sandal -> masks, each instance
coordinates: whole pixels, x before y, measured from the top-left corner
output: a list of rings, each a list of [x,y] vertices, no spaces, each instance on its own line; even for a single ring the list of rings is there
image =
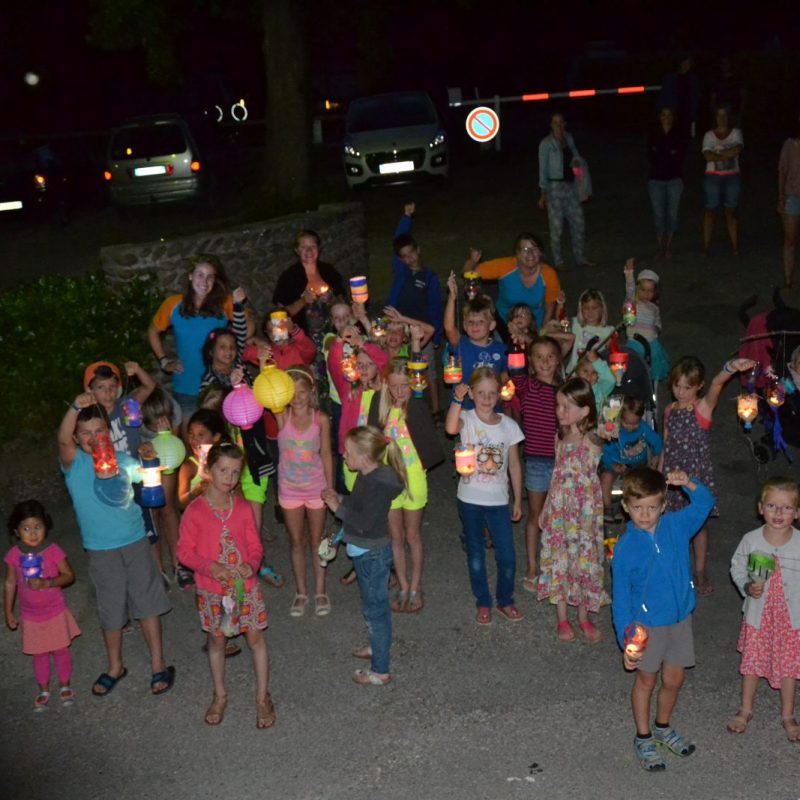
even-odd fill
[[[574,642],[576,639],[576,635],[569,621],[565,620],[558,623],[557,628],[558,636],[558,640],[562,642]]]
[[[112,676],[107,673],[102,673],[95,682],[91,691],[94,696],[101,697],[108,695],[127,674],[127,669],[124,667],[119,676],[115,677]],[[102,687],[103,691],[97,691],[98,687]]]
[[[385,686],[392,680],[390,675],[381,676],[370,669],[365,670],[359,669],[354,672],[353,680],[356,684],[364,686]]]
[[[734,717],[729,720],[726,725],[726,730],[733,734],[741,734],[745,732],[749,723],[753,717],[753,712],[740,708]]]
[[[275,588],[281,588],[285,582],[284,577],[276,572],[270,565],[264,565],[259,571],[258,575]]]
[[[782,724],[786,733],[787,737],[790,742],[800,742],[800,727],[794,717],[782,717]]]
[[[160,695],[168,692],[172,687],[174,683],[176,671],[175,666],[169,666],[164,670],[153,674],[150,681],[151,693],[154,695]],[[161,688],[155,688],[159,686],[161,684]]]
[[[598,643],[602,640],[603,636],[602,632],[589,620],[585,620],[587,621],[579,623],[579,627],[588,641],[592,644]]]
[[[401,590],[398,590],[395,594],[394,598],[391,603],[391,609],[393,612],[402,613],[406,611],[409,599],[409,593]]]
[[[221,695],[214,694],[212,702],[204,716],[204,720],[207,725],[216,726],[220,724],[223,720],[225,711],[227,704],[227,695]]]
[[[476,623],[483,626],[492,625],[492,619],[491,608],[487,607],[478,607],[476,615]]]
[[[308,601],[308,595],[296,593],[292,604],[289,611],[290,616],[297,618],[301,617],[304,615]]]
[[[352,651],[351,656],[361,659],[370,660],[372,657],[372,650],[370,644]]]
[[[511,604],[506,606],[501,606],[496,604],[496,610],[504,617],[511,622],[519,622],[525,618],[518,610],[515,605]]]
[[[75,696],[74,692],[69,685],[65,685],[60,687],[59,694],[59,698],[63,706],[68,706],[73,705],[75,700]]]
[[[274,707],[270,693],[268,691],[263,701],[256,701],[257,715],[256,727],[259,729],[267,729],[275,725],[276,717]]]
[[[537,593],[538,589],[538,577],[524,577],[521,582],[524,590],[530,593]]]
[[[343,585],[348,586],[355,582],[357,578],[354,568],[351,568],[349,571],[339,578],[339,582]]]
[[[325,616],[329,614],[331,610],[331,605],[327,594],[315,594],[315,614],[318,616]]]
[[[49,691],[40,691],[36,697],[34,703],[34,712],[42,712],[46,710],[50,699],[51,695]]]
[[[409,613],[419,613],[424,607],[424,595],[422,591],[410,591],[408,594],[408,602],[405,610]]]

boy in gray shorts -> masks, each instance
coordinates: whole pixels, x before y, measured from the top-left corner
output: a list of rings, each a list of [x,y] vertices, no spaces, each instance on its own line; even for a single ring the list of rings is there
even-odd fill
[[[695,746],[671,727],[670,720],[687,668],[695,665],[691,615],[697,603],[690,570],[689,543],[702,526],[715,502],[710,492],[683,472],[670,472],[665,476],[653,469],[643,467],[630,470],[624,477],[622,504],[631,519],[615,548],[612,564],[613,585],[612,616],[618,642],[623,649],[623,663],[626,669],[637,671],[632,693],[633,716],[636,727],[635,752],[642,767],[649,771],[660,771],[667,767],[659,749],[664,746],[676,755],[687,756],[694,752]],[[684,487],[691,504],[679,512],[664,514],[667,484]],[[648,633],[645,648],[636,652],[625,647],[625,630],[638,622]],[[661,685],[657,693],[655,723],[651,733],[650,720],[651,697],[661,671]]]
[[[122,660],[122,630],[130,615],[139,620],[144,638],[150,652],[152,674],[149,686],[153,694],[162,694],[172,688],[176,668],[166,665],[163,655],[160,616],[171,609],[145,532],[140,508],[134,503],[129,481],[140,481],[138,461],[122,452],[115,452],[121,476],[102,480],[95,477],[92,450],[98,436],[109,435],[108,416],[90,392],[78,396],[67,411],[58,430],[59,459],[78,521],[83,544],[89,558],[89,575],[95,590],[98,613],[108,660],[108,668],[97,679],[92,689],[94,696],[107,696],[127,673]]]

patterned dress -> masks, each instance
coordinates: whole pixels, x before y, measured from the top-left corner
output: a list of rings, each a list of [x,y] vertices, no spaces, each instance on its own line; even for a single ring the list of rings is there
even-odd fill
[[[710,445],[710,428],[703,428],[698,419],[696,407],[679,408],[675,403],[667,411],[664,418],[665,436],[663,473],[679,470],[685,471],[690,477],[697,479],[716,496],[714,473]],[[669,487],[667,493],[667,512],[679,511],[688,504],[688,496],[678,487]],[[714,517],[720,516],[716,503],[709,516]]]
[[[553,474],[544,508],[544,524],[542,529],[538,599],[555,603],[563,601],[572,606],[584,606],[589,612],[597,612],[601,606],[610,602],[603,586],[603,502],[597,471],[600,453],[585,440],[578,444],[558,443]]]
[[[753,675],[766,678],[773,689],[779,689],[783,678],[800,679],[800,630],[792,628],[781,579],[780,559],[776,556],[776,569],[766,585],[766,596],[762,613],[760,628],[749,625],[743,620],[736,650],[743,654],[739,670],[742,675]]]

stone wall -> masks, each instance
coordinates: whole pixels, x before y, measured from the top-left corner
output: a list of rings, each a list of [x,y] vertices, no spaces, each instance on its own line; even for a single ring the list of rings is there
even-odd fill
[[[145,271],[153,270],[165,295],[183,291],[191,255],[200,252],[216,254],[225,266],[233,286],[242,285],[247,289],[249,301],[259,319],[271,305],[272,293],[279,274],[296,259],[293,251],[295,234],[302,229],[313,229],[320,235],[322,242],[321,259],[334,265],[345,279],[354,274],[368,274],[368,256],[364,212],[361,203],[322,205],[316,210],[225,229],[175,238],[167,241],[119,245],[102,248],[100,254],[102,268],[112,283],[122,283]]]

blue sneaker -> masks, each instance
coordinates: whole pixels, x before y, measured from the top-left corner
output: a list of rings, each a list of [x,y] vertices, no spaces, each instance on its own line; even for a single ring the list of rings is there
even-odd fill
[[[691,742],[683,736],[678,733],[670,726],[664,728],[653,726],[653,737],[658,745],[668,748],[674,755],[685,757],[690,755],[694,752],[696,748],[695,744]]]
[[[662,771],[666,769],[666,764],[658,749],[656,739],[652,736],[646,738],[642,738],[637,736],[634,740],[635,751],[641,767],[647,771],[653,772],[658,771]]]

